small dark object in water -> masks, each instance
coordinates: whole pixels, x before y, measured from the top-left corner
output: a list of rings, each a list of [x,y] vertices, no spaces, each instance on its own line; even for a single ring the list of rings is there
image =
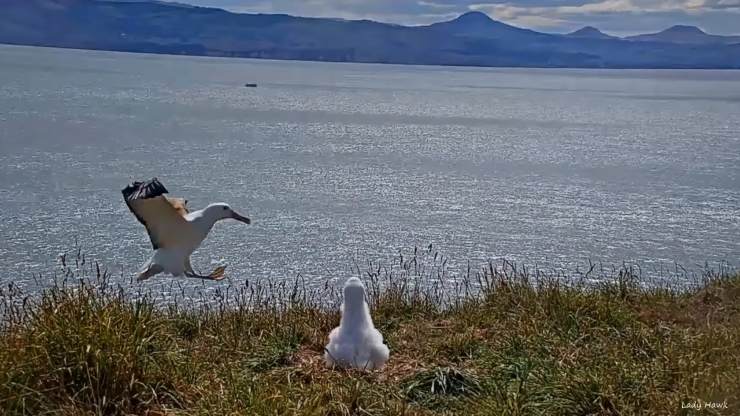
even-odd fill
[[[253,88],[257,87],[257,84],[256,83],[248,83],[243,86]]]

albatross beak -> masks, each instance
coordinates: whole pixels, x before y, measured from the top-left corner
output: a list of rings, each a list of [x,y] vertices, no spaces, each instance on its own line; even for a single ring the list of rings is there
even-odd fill
[[[232,213],[232,218],[238,221],[242,222],[246,224],[250,224],[251,222],[251,220],[249,218],[242,216],[239,214],[235,212]]]

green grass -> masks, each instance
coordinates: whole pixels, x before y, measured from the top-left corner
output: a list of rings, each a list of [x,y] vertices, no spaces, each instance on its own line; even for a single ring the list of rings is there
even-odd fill
[[[681,290],[660,286],[642,287],[630,270],[615,271],[613,279],[562,279],[505,264],[501,268],[490,267],[450,284],[438,266],[423,267],[415,256],[400,260],[392,269],[372,268],[364,274],[374,319],[391,349],[391,360],[382,372],[340,371],[324,368],[322,356],[328,333],[339,322],[337,290],[329,286],[310,290],[298,279],[295,284],[243,285],[203,307],[181,301],[163,307],[148,296],[133,296],[128,286],[115,286],[103,270],[64,265],[65,278],[39,296],[27,298],[11,285],[0,290],[0,415],[107,415],[111,414],[188,415],[438,415],[613,415],[740,414],[740,275],[709,275],[697,286]],[[727,402],[729,409],[682,410],[682,402]]]

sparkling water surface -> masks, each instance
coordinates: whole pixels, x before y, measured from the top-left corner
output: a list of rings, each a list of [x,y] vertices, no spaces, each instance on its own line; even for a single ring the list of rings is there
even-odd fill
[[[119,191],[131,180],[159,177],[173,195],[186,197],[193,209],[222,200],[253,219],[253,225],[220,222],[194,257],[197,268],[205,270],[224,262],[232,280],[293,278],[297,274],[316,284],[351,276],[353,260],[389,262],[400,252],[430,245],[447,256],[452,270],[503,258],[544,267],[572,269],[589,260],[614,265],[635,261],[650,273],[677,263],[689,269],[727,262],[736,266],[740,251],[740,71],[501,69],[322,63],[164,56],[6,46],[0,48],[0,260],[3,270],[0,282],[30,283],[35,272],[43,283],[57,268],[57,256],[78,246],[118,275],[128,277],[148,258],[151,248],[144,229],[128,211]],[[259,83],[258,88],[244,88],[245,83]]]

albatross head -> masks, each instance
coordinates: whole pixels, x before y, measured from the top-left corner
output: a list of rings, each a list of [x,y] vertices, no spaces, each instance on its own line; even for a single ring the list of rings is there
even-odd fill
[[[343,312],[347,314],[354,313],[362,313],[366,310],[365,301],[365,288],[361,281],[355,277],[352,277],[346,282],[344,288],[344,293]]]
[[[211,204],[204,209],[204,216],[209,218],[214,222],[225,219],[234,219],[241,222],[247,224],[251,223],[250,219],[235,212],[228,204],[222,203]]]

